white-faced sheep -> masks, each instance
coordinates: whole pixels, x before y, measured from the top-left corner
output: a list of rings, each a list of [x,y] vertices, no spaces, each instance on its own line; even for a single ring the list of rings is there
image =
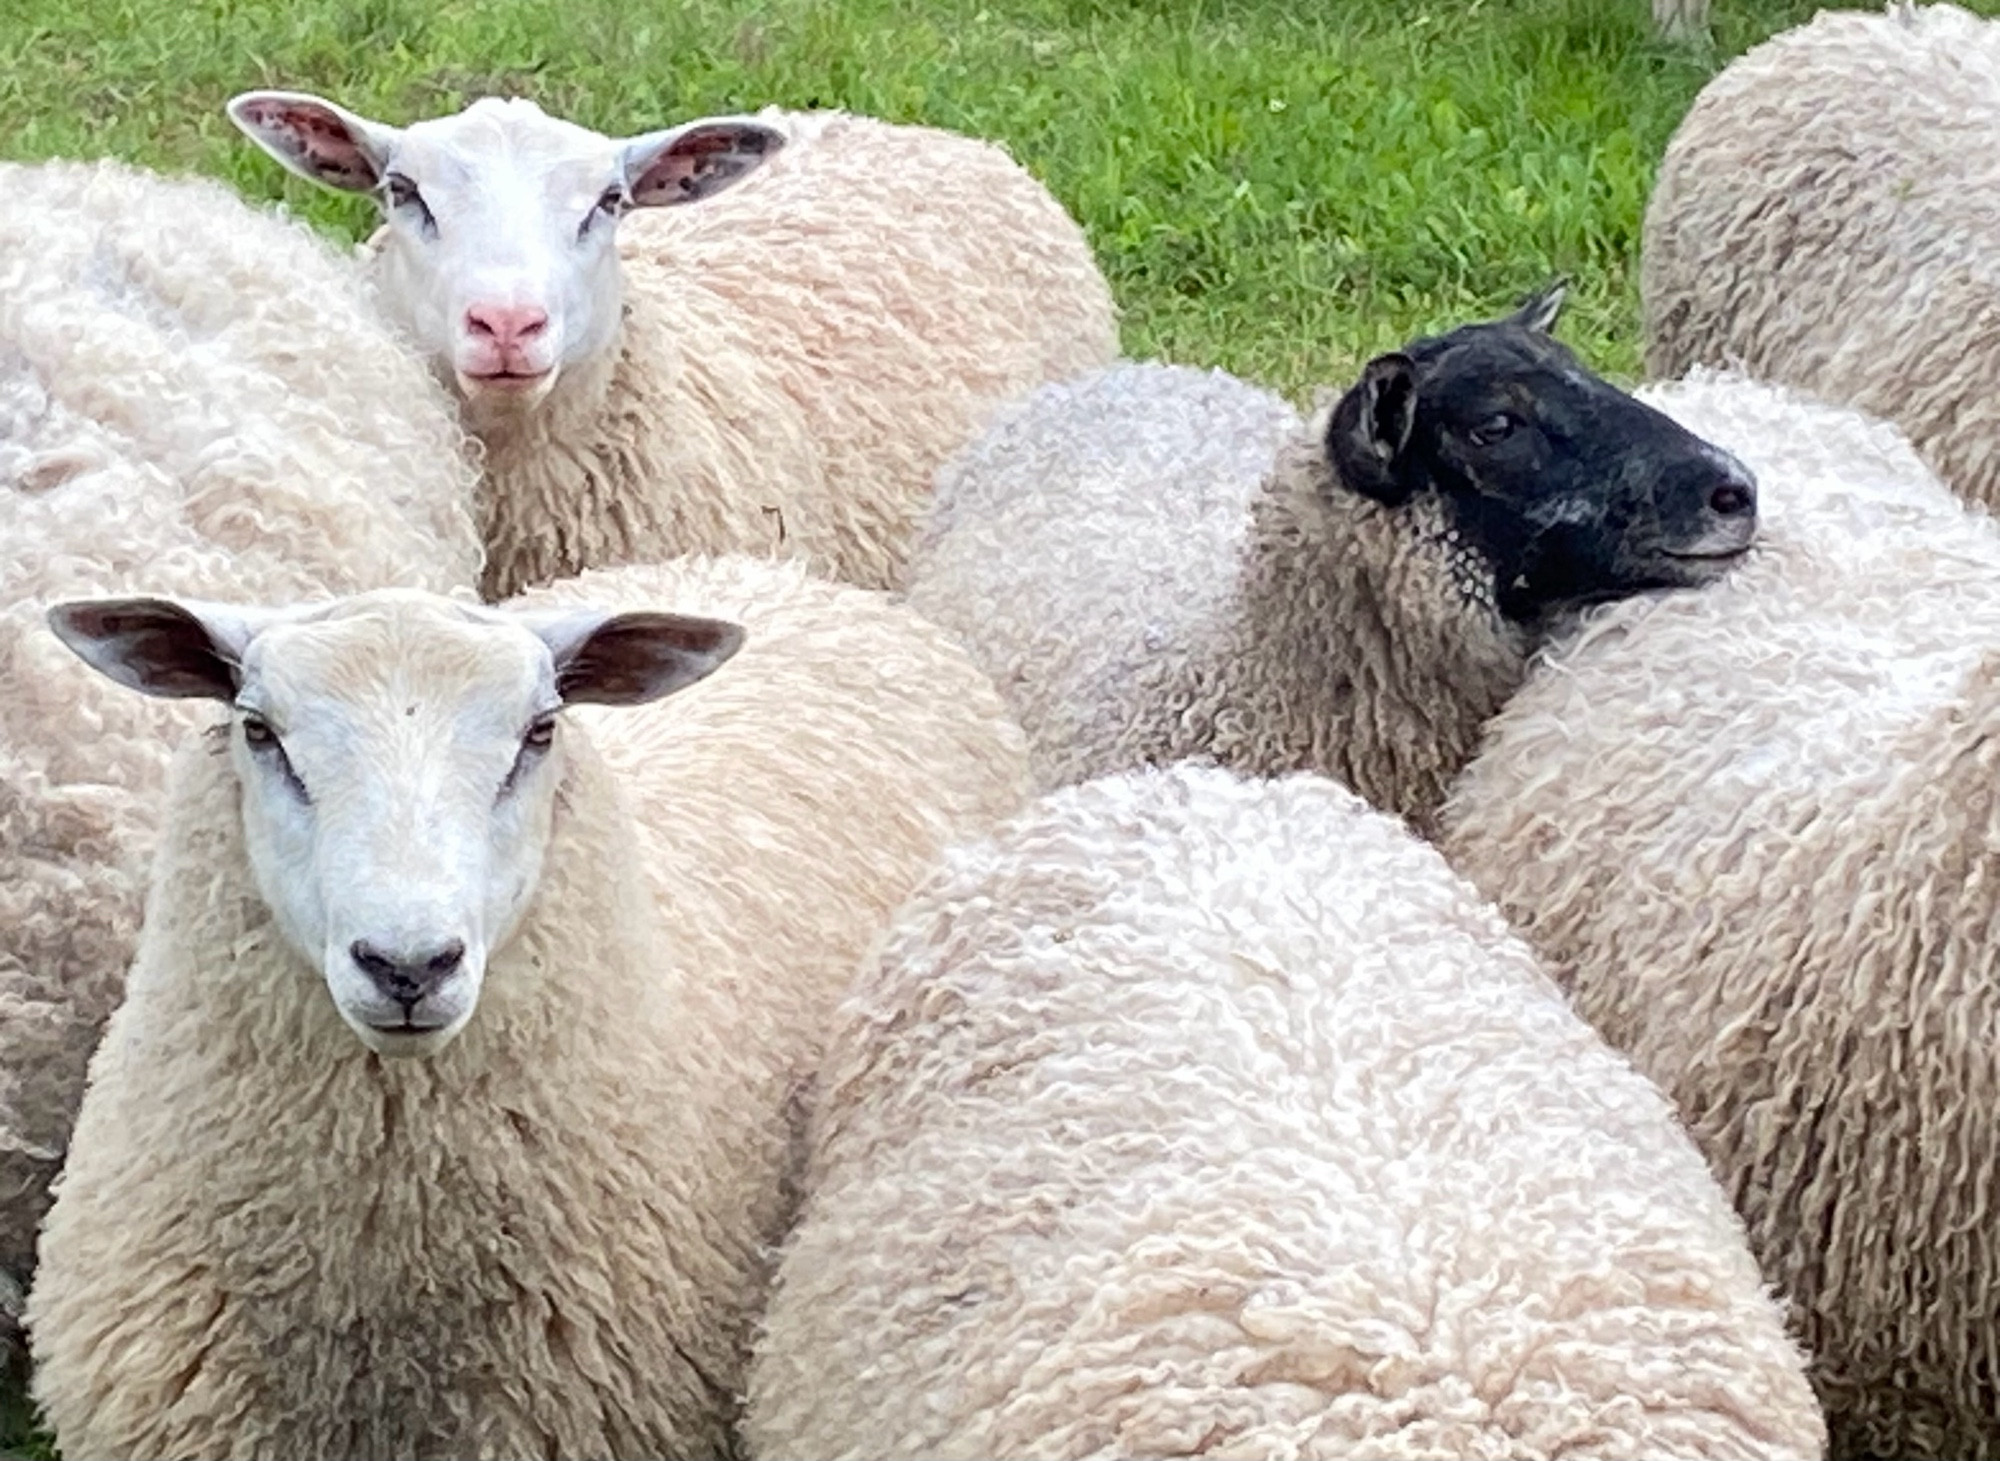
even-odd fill
[[[1837,1456],[2000,1456],[2000,1227],[2000,988],[1992,979],[2000,920],[2000,526],[1955,498],[1888,426],[1748,381],[1706,378],[1659,389],[1653,399],[1691,428],[1740,452],[1764,482],[1765,544],[1732,578],[1701,593],[1609,607],[1535,673],[1494,722],[1446,809],[1444,849],[1540,951],[1586,1017],[1668,1091],[1746,1220],[1752,1244],[1811,1353]]]
[[[1029,733],[1038,779],[1046,787],[1150,762],[1207,756],[1255,773],[1310,769],[1334,774],[1379,806],[1423,821],[1472,749],[1478,728],[1519,681],[1530,654],[1567,606],[1617,594],[1712,579],[1751,541],[1756,520],[1752,480],[1729,458],[1590,374],[1547,333],[1562,299],[1556,290],[1502,321],[1468,326],[1369,362],[1358,384],[1305,425],[1277,398],[1218,372],[1129,364],[1041,390],[993,426],[941,475],[934,513],[911,564],[909,602],[957,633],[992,676]]]
[[[591,573],[506,610],[390,592],[299,611],[258,613],[138,600],[59,609],[67,637],[110,674],[153,691],[231,701],[231,721],[183,754],[131,986],[98,1053],[29,1303],[38,1397],[66,1454],[94,1456],[707,1456],[725,1453],[768,1259],[793,1199],[794,1109],[858,957],[943,848],[1020,805],[1025,748],[985,680],[937,629],[878,595],[807,579],[796,565],[737,559]],[[714,678],[656,707],[555,711],[576,701],[628,707],[698,678],[728,653],[736,629],[686,612],[742,620],[747,646]]]
[[[299,93],[253,92],[231,101],[231,118],[288,168],[329,187],[375,194],[386,215],[374,263],[384,305],[457,386],[468,425],[486,442],[487,591],[495,597],[582,567],[700,552],[794,552],[863,587],[894,587],[937,467],[1012,396],[1111,359],[1118,349],[1111,298],[1080,229],[1043,187],[995,146],[950,133],[831,113],[707,119],[620,140],[547,116],[528,101],[481,100],[459,114],[395,129]]]
[[[1884,14],[1832,9],[1752,50],[1724,70],[1699,96],[1666,150],[1646,217],[1642,275],[1649,372],[1674,378],[1696,365],[1730,366],[1871,412],[1900,425],[1944,478],[1973,500],[2000,507],[2000,218],[1992,201],[2000,187],[2000,25],[1954,6],[1901,7]]]
[[[52,598],[149,586],[194,596],[296,599],[390,585],[472,590],[480,567],[473,503],[476,484],[449,401],[373,310],[351,264],[299,226],[244,204],[223,186],[113,165],[0,166],[0,556],[0,1268],[24,1274],[80,1095],[88,1056],[118,995],[133,949],[173,736],[194,721],[186,707],[142,700],[107,685],[58,644],[43,619]]]
[[[1825,1433],[1802,1367],[1726,1202],[1665,1100],[1575,1017],[1524,946],[1431,848],[1324,777],[1247,781],[1217,767],[1131,771],[1051,795],[984,841],[960,847],[904,911],[841,1011],[811,1123],[805,1205],[783,1257],[753,1366],[744,1434],[753,1455],[779,1457],[1812,1457]]]

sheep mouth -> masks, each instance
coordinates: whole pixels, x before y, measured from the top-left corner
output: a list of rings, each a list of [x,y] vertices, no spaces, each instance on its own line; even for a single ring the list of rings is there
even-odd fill
[[[1723,548],[1692,550],[1682,550],[1660,549],[1660,555],[1673,560],[1705,563],[1730,561],[1744,557],[1750,550],[1751,545],[1747,543],[1741,545]]]
[[[389,1023],[365,1022],[373,1033],[390,1036],[422,1036],[434,1034],[448,1028],[450,1022],[418,1023],[410,1019],[401,1022]]]
[[[457,370],[456,377],[459,395],[465,403],[477,413],[499,412],[509,414],[534,408],[547,398],[557,378],[558,367],[553,366],[538,372],[504,371],[480,374]]]
[[[504,393],[524,393],[539,389],[552,379],[553,369],[532,372],[502,371],[476,374],[460,371],[459,378],[462,386],[469,391],[476,390]]]

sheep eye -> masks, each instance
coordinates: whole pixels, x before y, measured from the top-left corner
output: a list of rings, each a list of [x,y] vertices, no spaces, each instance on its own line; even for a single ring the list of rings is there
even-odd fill
[[[615,220],[625,211],[627,200],[623,186],[614,185],[603,192],[578,228],[578,241],[584,239],[599,220],[606,218]]]
[[[435,228],[434,218],[413,181],[406,176],[398,173],[389,173],[383,181],[389,205],[397,209],[412,207],[418,210],[425,226]]]
[[[555,728],[553,713],[535,718],[523,734],[522,744],[514,762],[501,785],[500,794],[504,796],[513,790],[527,769],[538,761],[552,744]]]
[[[1496,413],[1481,422],[1466,433],[1468,442],[1477,447],[1487,447],[1495,444],[1510,435],[1516,426],[1515,418],[1505,413]]]
[[[252,712],[243,712],[240,722],[245,743],[254,753],[274,761],[288,787],[301,803],[309,806],[313,802],[310,794],[291,763],[276,732],[264,718]]]

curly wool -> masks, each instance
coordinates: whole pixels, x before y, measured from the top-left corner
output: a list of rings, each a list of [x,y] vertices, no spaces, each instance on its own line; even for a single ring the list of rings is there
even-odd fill
[[[2000,401],[1993,390],[2000,330],[2000,25],[1948,4],[1874,14],[1835,9],[1748,52],[1703,90],[1667,149],[1646,217],[1642,274],[1649,372],[1671,378],[1698,364],[1732,365],[1898,423],[1939,473],[1970,499],[2000,508]]]
[[[1335,776],[1379,806],[1423,821],[1475,744],[1479,727],[1521,678],[1531,646],[1526,636],[1462,590],[1442,524],[1391,511],[1339,485],[1324,447],[1327,405],[1307,423],[1279,397],[1220,372],[1150,364],[1123,364],[1035,392],[940,473],[936,508],[910,565],[909,602],[956,633],[992,676],[1029,735],[1038,785],[1048,789],[1146,763],[1210,756],[1250,773],[1316,770]]]
[[[532,603],[675,609],[744,622],[747,646],[713,678],[651,708],[568,711],[558,737],[568,766],[540,886],[518,936],[491,956],[479,1009],[459,1039],[430,1060],[380,1061],[347,1031],[317,975],[286,950],[252,885],[227,762],[197,745],[184,759],[131,990],[98,1056],[30,1304],[39,1399],[70,1456],[713,1456],[727,1453],[753,1316],[794,1196],[791,1112],[818,1059],[833,1006],[864,950],[951,838],[980,833],[1025,795],[1024,747],[989,686],[942,634],[882,596],[810,580],[796,566],[740,559],[598,572],[532,595]]]
[[[85,667],[47,631],[42,610],[54,598],[139,589],[212,598],[304,599],[387,585],[471,589],[480,560],[472,509],[476,481],[449,401],[377,317],[349,262],[286,219],[247,207],[223,186],[105,163],[0,166],[0,460],[0,1267],[23,1275],[82,1089],[87,1058],[118,995],[132,953],[172,740],[199,712],[118,689]]]
[[[1995,789],[2000,743],[2000,526],[1954,498],[1889,427],[1749,381],[1704,376],[1642,393],[1692,429],[1742,455],[1763,483],[1764,545],[1735,574],[1710,588],[1600,609],[1580,637],[1551,656],[1497,718],[1446,808],[1444,849],[1543,954],[1586,1018],[1668,1090],[1746,1220],[1752,1244],[1807,1346],[1838,1456],[2000,1456],[2000,1350],[1991,1297],[2000,1287],[2000,1240],[1991,1221],[2000,1162],[2000,997],[1990,976],[2000,897]]]
[[[752,1372],[745,1437],[759,1457],[1513,1457],[1817,1456],[1824,1434],[1801,1364],[1743,1242],[1741,1227],[1661,1096],[1577,1020],[1519,940],[1431,848],[1324,777],[1245,781],[1222,769],[1132,772],[1050,795],[987,840],[960,847],[904,911],[841,1011],[812,1120],[806,1205],[783,1256]]]
[[[779,552],[806,556],[818,570],[866,587],[896,587],[937,468],[1006,402],[1035,386],[1105,363],[1118,353],[1114,304],[1081,230],[1045,188],[997,146],[955,134],[834,113],[767,113],[793,140],[746,182],[695,207],[639,210],[622,222],[619,243],[627,281],[627,312],[619,352],[561,382],[540,409],[503,427],[471,419],[487,443],[486,591],[493,598],[586,567],[698,552]]]

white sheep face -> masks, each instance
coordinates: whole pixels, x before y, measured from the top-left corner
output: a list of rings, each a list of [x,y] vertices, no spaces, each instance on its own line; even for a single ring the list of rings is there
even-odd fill
[[[736,650],[742,634],[732,625],[671,614],[510,613],[409,591],[386,591],[288,612],[145,600],[82,601],[52,610],[51,625],[81,656],[114,678],[155,695],[208,695],[231,703],[230,756],[240,787],[245,845],[258,890],[290,947],[321,974],[340,1016],[368,1048],[389,1057],[435,1054],[473,1018],[490,953],[514,935],[538,885],[565,762],[557,712],[577,701],[637,705],[704,677]]]
[[[547,115],[528,100],[482,99],[458,114],[395,128],[354,115],[318,98],[294,93],[253,92],[232,99],[228,115],[286,167],[328,187],[374,194],[387,224],[377,242],[377,279],[386,306],[469,404],[486,413],[533,409],[571,368],[614,349],[621,317],[622,281],[614,242],[618,220],[629,208],[686,204],[710,197],[745,176],[783,144],[783,132],[749,118],[714,118],[620,140]]]

